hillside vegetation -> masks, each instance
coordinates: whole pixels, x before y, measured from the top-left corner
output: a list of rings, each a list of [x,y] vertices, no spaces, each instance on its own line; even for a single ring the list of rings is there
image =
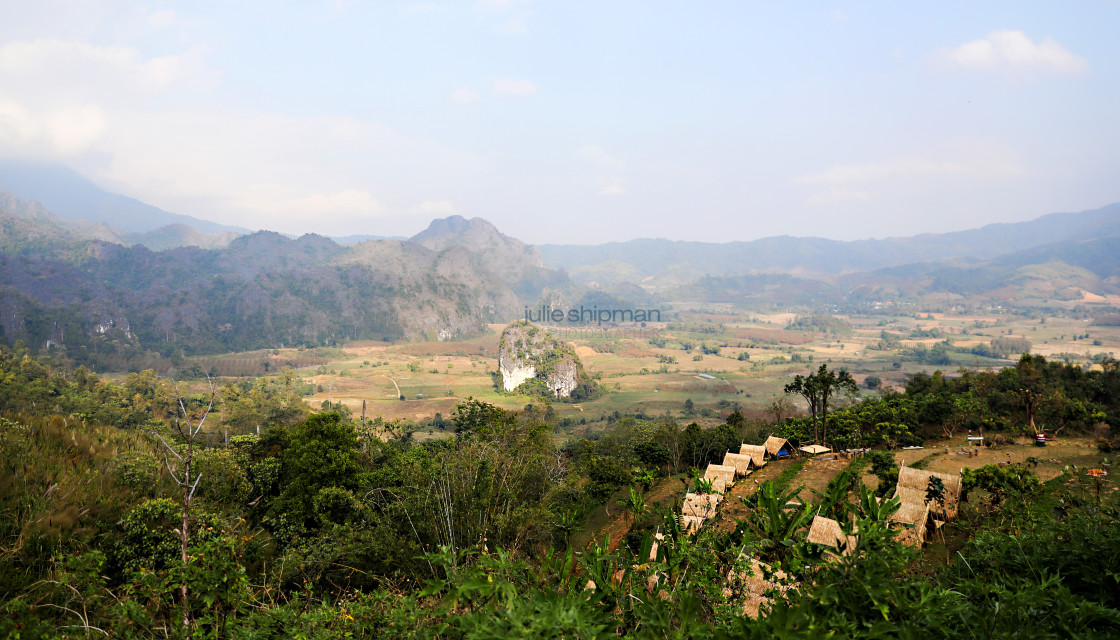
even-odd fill
[[[532,406],[513,413],[473,399],[461,402],[451,418],[455,438],[417,442],[401,423],[357,420],[334,412],[309,414],[289,376],[220,391],[194,452],[194,470],[203,474],[192,507],[185,561],[180,558],[181,497],[174,477],[185,449],[173,423],[206,415],[210,387],[176,385],[146,372],[116,384],[29,354],[0,348],[0,457],[4,465],[0,494],[0,631],[14,637],[556,637],[747,637],[956,638],[966,628],[986,637],[1023,637],[1025,619],[1036,637],[1107,637],[1120,633],[1120,516],[1113,477],[1093,478],[1069,463],[1043,486],[1029,465],[985,465],[967,474],[960,523],[947,525],[943,541],[922,556],[898,543],[888,519],[897,502],[877,503],[872,491],[890,496],[892,463],[903,440],[934,443],[944,430],[984,426],[987,437],[1018,438],[1027,419],[1021,388],[1037,399],[1035,420],[1065,434],[1087,431],[1117,411],[1120,366],[1091,372],[1026,356],[1014,368],[951,379],[939,375],[915,377],[904,393],[842,406],[830,414],[829,444],[856,442],[886,447],[871,458],[858,458],[812,501],[789,511],[804,462],[771,462],[778,473],[746,494],[742,509],[726,512],[730,523],[686,534],[676,522],[677,503],[657,504],[655,487],[677,483],[741,442],[761,442],[771,431],[797,438],[805,420],[794,416],[774,425],[733,414],[717,428],[682,427],[670,418],[624,419],[596,440],[556,441],[548,407]],[[838,557],[805,538],[808,519],[818,511],[834,514],[855,538],[850,553]],[[591,515],[605,508],[625,535],[572,547]],[[743,615],[753,585],[751,566],[775,583],[757,619]],[[882,476],[877,487],[863,487],[858,479],[866,464]]]

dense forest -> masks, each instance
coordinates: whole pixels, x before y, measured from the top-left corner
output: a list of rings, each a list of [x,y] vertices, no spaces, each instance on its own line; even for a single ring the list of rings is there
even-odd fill
[[[963,513],[941,560],[898,543],[889,519],[898,502],[886,499],[897,471],[896,448],[972,428],[1014,439],[1033,421],[1061,433],[1086,433],[1117,421],[1120,367],[1111,362],[1095,372],[1030,356],[996,373],[913,375],[905,392],[839,402],[827,418],[825,441],[836,446],[873,446],[875,454],[857,458],[812,502],[790,508],[793,475],[785,471],[744,500],[747,513],[726,529],[681,530],[678,505],[655,503],[651,489],[663,483],[690,483],[692,473],[743,442],[759,443],[771,433],[806,440],[811,418],[782,416],[777,423],[730,413],[719,427],[681,426],[673,417],[622,418],[597,439],[558,439],[550,407],[533,404],[513,413],[473,399],[460,403],[451,419],[455,437],[418,442],[407,424],[364,420],[329,410],[314,411],[301,400],[299,378],[290,371],[254,382],[183,385],[142,371],[115,383],[21,349],[0,349],[0,631],[10,637],[370,638],[375,637],[506,638],[706,637],[811,638],[1106,637],[1120,635],[1120,512],[1115,494],[1075,467],[1042,484],[1027,466],[986,465],[965,474]],[[805,527],[817,512],[835,515],[855,543],[840,556],[806,540]],[[602,509],[621,519],[627,531],[620,544],[587,538],[589,518]],[[743,615],[750,580],[772,583],[758,619]],[[182,482],[188,460],[196,487],[187,498]],[[882,478],[874,489],[857,480],[867,470]],[[1108,451],[1113,434],[1104,432],[1097,446]]]

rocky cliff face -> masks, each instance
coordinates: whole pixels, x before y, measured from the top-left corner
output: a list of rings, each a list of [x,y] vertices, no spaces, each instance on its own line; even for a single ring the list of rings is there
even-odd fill
[[[506,391],[513,391],[527,384],[539,384],[552,396],[558,398],[568,398],[579,385],[584,374],[578,358],[573,351],[539,327],[523,321],[506,326],[499,341],[499,367],[502,388]]]

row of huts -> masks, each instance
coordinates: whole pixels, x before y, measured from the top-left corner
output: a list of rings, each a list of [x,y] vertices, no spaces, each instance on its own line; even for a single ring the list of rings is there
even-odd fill
[[[929,534],[957,515],[961,492],[961,475],[922,470],[902,466],[894,495],[902,505],[890,520],[901,529],[898,539],[906,545],[921,546]],[[741,445],[738,453],[726,452],[721,464],[709,464],[702,477],[712,485],[711,493],[690,492],[685,495],[682,510],[682,527],[689,533],[699,530],[707,520],[714,519],[725,494],[737,480],[749,476],[753,471],[766,465],[769,460],[778,459],[798,453],[783,438],[771,437],[762,445]],[[733,572],[728,575],[729,584],[740,584],[745,592],[744,613],[756,618],[761,606],[771,600],[764,593],[778,591],[783,592],[794,586],[781,570],[776,571],[755,559],[751,559],[751,572]],[[849,554],[856,546],[856,536],[846,534],[838,521],[818,515],[813,519],[806,538],[808,542],[830,547],[837,554]],[[926,495],[932,478],[939,479],[944,490],[939,498]],[[799,450],[813,456],[829,450],[823,447],[810,445]]]
[[[792,449],[785,439],[772,436],[762,445],[754,445],[742,444],[738,453],[726,452],[721,464],[709,464],[704,472],[703,479],[712,483],[712,493],[689,492],[685,494],[682,510],[682,527],[690,533],[699,529],[706,521],[715,517],[718,505],[723,499],[724,495],[734,484],[737,479],[747,477],[756,469],[764,467],[768,460],[789,456]]]

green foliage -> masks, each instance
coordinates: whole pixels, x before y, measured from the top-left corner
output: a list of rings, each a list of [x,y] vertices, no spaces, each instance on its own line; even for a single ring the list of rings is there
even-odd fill
[[[225,505],[241,505],[250,498],[253,486],[246,471],[238,461],[235,452],[229,449],[204,449],[196,452],[192,464],[192,470],[205,478],[199,486],[198,495],[206,500]]]
[[[283,489],[281,504],[288,513],[305,520],[312,517],[314,500],[321,489],[331,487],[347,489],[360,489],[361,468],[358,461],[357,438],[353,425],[342,421],[338,413],[315,414],[292,430],[291,444],[284,452],[282,461]]]
[[[483,437],[488,437],[509,427],[512,422],[512,416],[502,409],[491,404],[470,397],[465,401],[457,404],[450,419],[455,426],[456,434],[462,436],[477,434]]]
[[[679,638],[958,637],[963,628],[982,637],[1116,637],[1120,632],[1120,517],[1109,491],[1098,506],[1091,483],[1078,469],[1043,487],[1025,468],[992,466],[965,473],[966,489],[1000,496],[999,507],[968,512],[968,543],[943,566],[915,568],[914,552],[896,543],[889,520],[899,501],[882,500],[856,481],[861,467],[854,463],[817,494],[820,504],[790,505],[800,489],[788,487],[800,463],[785,463],[782,474],[747,499],[747,516],[729,534],[708,526],[692,537],[635,486],[653,487],[656,473],[705,464],[745,439],[758,442],[766,433],[737,413],[716,428],[680,427],[670,417],[618,416],[613,429],[558,449],[540,408],[509,412],[472,400],[462,406],[462,437],[419,443],[400,433],[359,439],[354,426],[329,413],[292,426],[263,426],[261,434],[214,439],[194,458],[203,477],[186,568],[179,561],[179,507],[147,432],[93,424],[86,418],[54,413],[50,403],[30,407],[53,415],[0,417],[0,637],[182,637],[178,584],[189,584],[193,638],[486,637]],[[1011,389],[1031,385],[1046,401],[1101,410],[1112,378],[1045,365],[1032,357],[1007,373],[913,379],[906,395],[861,402],[831,413],[830,439],[873,442],[884,423],[918,430],[943,417],[989,420],[1023,411]],[[743,587],[734,577],[755,559],[766,562],[798,584],[756,621],[742,616]],[[0,394],[43,399],[42,388],[80,395],[101,382],[74,380],[22,356],[3,365],[15,388],[0,386]],[[633,517],[625,543],[610,549],[610,540],[568,549],[586,514],[620,492]],[[848,555],[824,557],[804,540],[806,526],[816,512],[836,518],[857,541]],[[880,491],[888,495],[898,471],[889,451],[860,458],[881,479]],[[159,405],[145,394],[160,383],[137,375],[131,389],[150,413]],[[651,558],[654,530],[664,535]]]
[[[181,551],[181,539],[177,530],[182,524],[182,506],[169,498],[158,498],[144,501],[127,513],[120,525],[121,535],[114,550],[114,565],[121,571],[129,573],[166,571],[179,564]],[[188,549],[221,536],[221,522],[213,516],[193,509],[190,527],[190,537]]]
[[[1015,466],[1002,466],[989,464],[976,470],[965,468],[962,472],[962,495],[967,496],[974,490],[979,489],[987,492],[992,506],[997,505],[1010,496],[1027,494],[1038,489],[1040,485],[1038,477],[1027,468]]]
[[[857,476],[848,470],[843,470],[831,479],[823,491],[812,490],[821,505],[820,515],[836,520],[841,521],[847,513],[847,498],[859,483]]]
[[[748,516],[741,524],[748,532],[753,533],[760,558],[769,563],[797,563],[799,551],[796,545],[799,531],[810,524],[814,516],[810,505],[801,503],[795,499],[803,487],[798,487],[788,491],[781,491],[775,483],[768,481],[762,484],[753,495],[739,498],[748,509]]]
[[[893,454],[888,451],[874,450],[866,454],[871,466],[871,471],[876,477],[878,481],[876,495],[881,497],[893,492],[897,482],[899,471],[899,467],[896,462]]]

